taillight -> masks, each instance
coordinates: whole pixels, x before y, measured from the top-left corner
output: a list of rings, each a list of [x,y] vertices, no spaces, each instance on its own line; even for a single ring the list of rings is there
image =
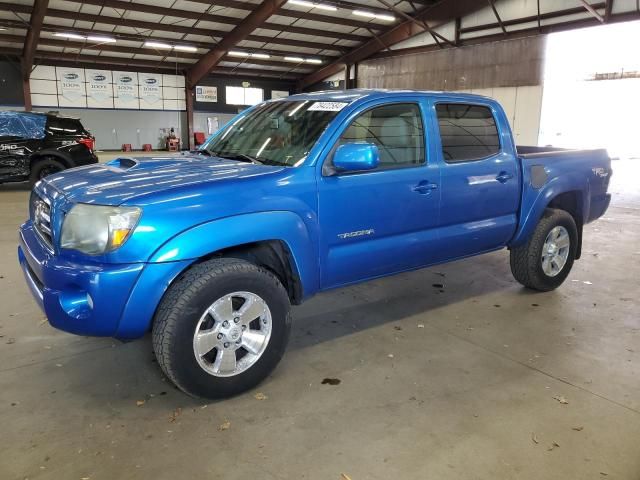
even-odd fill
[[[94,148],[94,139],[89,137],[85,137],[85,138],[76,139],[77,143],[85,145],[89,150],[93,150]]]

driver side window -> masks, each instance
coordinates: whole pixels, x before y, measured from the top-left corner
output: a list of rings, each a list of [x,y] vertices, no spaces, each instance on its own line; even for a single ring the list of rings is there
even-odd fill
[[[392,104],[373,108],[363,113],[355,119],[343,134],[338,143],[340,145],[347,143],[368,143],[375,144],[379,151],[379,169],[397,168],[418,165],[425,162],[425,146],[424,131],[421,113],[419,106],[415,104]]]

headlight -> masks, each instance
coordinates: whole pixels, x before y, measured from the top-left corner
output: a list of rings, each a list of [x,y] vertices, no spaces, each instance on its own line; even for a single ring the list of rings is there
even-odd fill
[[[123,245],[137,224],[141,214],[141,209],[137,207],[120,207],[83,204],[76,204],[65,217],[62,228],[61,243],[61,248],[74,249],[87,254],[100,254],[115,250]]]

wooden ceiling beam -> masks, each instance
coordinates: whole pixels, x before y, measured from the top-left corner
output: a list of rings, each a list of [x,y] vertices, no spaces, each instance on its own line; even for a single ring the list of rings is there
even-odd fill
[[[81,58],[91,53],[82,53],[82,50],[97,50],[107,53],[122,53],[134,55],[160,55],[152,50],[119,46],[108,43],[96,44],[91,42],[74,40],[50,39],[41,39],[40,44],[44,46],[60,47],[74,49],[78,49],[77,57]],[[245,64],[251,64],[278,67],[283,67],[290,69],[295,67],[296,63],[282,60],[272,59],[264,59],[253,57],[241,57],[225,55],[221,61],[237,63],[240,65]],[[196,53],[174,51],[172,52],[162,51],[162,55],[189,60],[198,60],[202,56]],[[6,34],[0,32],[0,41],[4,41],[10,43],[22,44],[26,39],[22,36]],[[303,68],[310,70],[310,64],[304,64]],[[64,55],[75,55],[75,53],[66,51]],[[172,60],[165,60],[172,65],[176,63]],[[48,51],[42,51],[45,55]]]
[[[56,52],[48,52],[36,51],[35,58],[48,65],[85,68],[94,68],[98,66],[112,70],[121,70],[125,68],[132,68],[154,72],[182,74],[185,68],[191,64],[178,62],[176,67],[176,62],[159,62],[148,60],[115,57],[82,55],[74,60],[69,60],[69,55]],[[293,81],[299,77],[288,72],[268,70],[256,70],[243,68],[218,66],[210,73],[214,75],[222,75],[234,77],[240,76],[273,78]],[[23,52],[19,49],[0,48],[0,55],[19,58]]]
[[[55,9],[49,9],[47,12],[47,17],[99,23],[150,31],[166,31],[174,33],[191,34],[206,36],[224,37],[229,32],[222,30],[217,31],[199,27],[195,27],[173,24],[166,24],[99,15]],[[332,32],[327,30],[312,29],[308,28],[276,24],[267,22],[261,25],[259,28],[281,32],[289,32],[303,35],[325,37],[360,42],[368,39],[369,37],[347,33]],[[0,2],[0,9],[2,5]]]
[[[21,61],[23,79],[28,81],[33,65],[34,57],[40,37],[40,34],[49,1],[47,0],[35,0],[33,8],[30,17],[29,27],[25,38]]]
[[[209,29],[170,24],[141,21],[109,16],[83,13],[73,11],[56,9],[48,9],[45,17],[91,22],[151,31],[166,31],[174,33],[191,34],[213,37],[222,37],[228,31],[213,31]],[[316,37],[329,38],[359,42],[369,40],[369,36],[300,27],[284,24],[266,22],[259,28],[281,32],[285,32]],[[33,8],[27,5],[15,4],[0,2],[0,10],[11,11],[31,15]],[[57,27],[58,31],[77,30],[74,28]]]
[[[240,42],[244,40],[255,30],[263,25],[287,0],[264,0],[259,7],[254,10],[237,25],[232,31],[225,35],[219,43],[199,60],[194,66],[190,67],[186,73],[186,79],[188,88],[192,88],[214,68],[228,53],[233,48]]]
[[[190,11],[153,5],[129,2],[118,0],[66,0],[73,3],[82,4],[87,4],[110,8],[125,11],[129,11],[181,18],[213,22],[218,23],[236,26],[244,19],[240,18],[203,12]],[[278,14],[294,18],[302,19],[331,24],[337,24],[357,28],[377,27],[375,25],[367,22],[343,17],[336,17],[309,12],[309,13],[290,10],[283,10]],[[266,22],[264,25],[269,26],[278,25]],[[247,4],[252,6],[251,12],[255,9],[255,4]],[[383,27],[377,26],[379,29]]]

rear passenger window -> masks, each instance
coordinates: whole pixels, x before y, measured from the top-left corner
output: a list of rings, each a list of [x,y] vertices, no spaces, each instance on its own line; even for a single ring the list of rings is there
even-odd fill
[[[50,117],[48,126],[48,130],[53,134],[62,135],[81,135],[85,133],[85,131],[82,125],[79,120],[70,118],[56,118]]]
[[[415,104],[394,104],[373,108],[365,112],[354,120],[342,136],[339,143],[372,143],[378,147],[380,168],[391,168],[409,166],[421,164],[425,162],[424,145],[424,132],[420,108]]]
[[[495,154],[500,151],[500,143],[496,123],[491,110],[484,106],[460,104],[437,104],[436,109],[442,145],[443,158],[448,163],[454,163],[481,159]]]

